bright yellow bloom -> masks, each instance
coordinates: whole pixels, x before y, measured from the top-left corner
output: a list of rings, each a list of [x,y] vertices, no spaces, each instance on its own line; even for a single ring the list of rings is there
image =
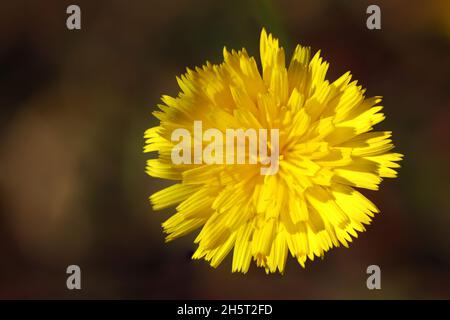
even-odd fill
[[[181,91],[177,98],[162,96],[163,105],[154,114],[160,121],[160,125],[147,130],[145,152],[159,151],[159,158],[148,160],[147,171],[150,176],[178,181],[177,183],[152,195],[150,199],[155,210],[177,205],[175,214],[162,224],[169,241],[201,228],[195,242],[199,245],[192,258],[204,258],[215,268],[233,250],[232,271],[247,272],[252,259],[267,272],[284,272],[288,251],[303,267],[307,258],[321,257],[333,246],[348,245],[365,227],[378,210],[375,205],[354,188],[377,190],[383,177],[395,177],[402,155],[392,152],[391,131],[373,131],[373,126],[385,119],[380,105],[381,97],[364,98],[365,90],[352,80],[349,72],[330,83],[326,78],[328,63],[322,60],[318,51],[311,59],[309,47],[297,46],[290,63],[286,69],[284,51],[276,38],[262,30],[260,42],[262,77],[254,57],[249,57],[244,48],[239,52],[223,50],[224,62],[219,65],[208,63],[177,78]],[[279,128],[279,171],[273,175],[260,175],[260,164],[186,164],[174,165],[171,161],[171,133],[178,128],[184,128],[192,132],[194,120],[201,120],[204,126],[224,131],[228,128]]]

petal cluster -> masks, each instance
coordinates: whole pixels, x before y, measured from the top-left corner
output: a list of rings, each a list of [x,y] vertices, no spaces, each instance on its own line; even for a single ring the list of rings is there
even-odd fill
[[[234,51],[223,50],[224,62],[220,64],[208,63],[177,78],[181,90],[177,97],[163,96],[162,103],[154,114],[161,124],[146,131],[145,152],[158,152],[158,157],[147,161],[147,173],[154,177],[177,181],[173,185],[153,194],[150,199],[155,210],[175,206],[175,212],[163,225],[168,241],[200,229],[195,241],[198,247],[192,258],[208,260],[213,267],[218,266],[227,255],[232,252],[232,270],[246,273],[252,261],[269,272],[284,272],[287,255],[292,255],[303,267],[307,258],[322,257],[331,247],[346,246],[365,229],[379,209],[356,189],[377,190],[383,178],[394,178],[402,155],[392,152],[393,145],[390,131],[373,131],[373,126],[384,120],[380,97],[366,98],[364,89],[346,73],[333,82],[325,79],[329,64],[322,59],[319,51],[312,57],[310,48],[297,45],[288,66],[285,60],[285,53],[275,37],[262,30],[260,42],[261,73],[255,59],[247,54],[246,50]],[[205,128],[216,128],[224,132],[227,128],[275,128],[279,130],[279,171],[274,175],[261,175],[259,165],[241,164],[186,164],[174,165],[171,160],[172,143],[171,133],[180,127],[192,131],[192,122],[201,120]]]

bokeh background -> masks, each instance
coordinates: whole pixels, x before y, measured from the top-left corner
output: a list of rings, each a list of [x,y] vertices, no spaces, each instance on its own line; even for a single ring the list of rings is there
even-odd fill
[[[450,298],[450,51],[450,2],[446,0],[418,1],[340,1],[324,0],[296,1],[243,0],[73,1],[47,0],[43,1],[1,1],[0,13],[0,298],[135,298],[316,299],[320,298],[343,299],[414,299]],[[349,249],[336,248],[327,253],[323,261],[308,262],[304,270],[292,259],[288,259],[286,275],[268,275],[254,266],[247,275],[231,274],[231,254],[217,270],[202,261],[191,261],[194,234],[165,245],[160,225],[173,211],[152,212],[147,196],[169,184],[144,174],[143,131],[157,122],[151,115],[162,94],[177,95],[175,76],[206,61],[221,62],[222,47],[237,48],[246,47],[252,55],[258,56],[259,34],[263,26],[280,38],[289,55],[297,42],[320,50],[331,64],[329,78],[334,79],[349,69],[367,90],[368,95],[383,95],[387,119],[377,128],[393,130],[397,150],[406,155],[398,180],[386,179],[379,192],[365,192],[383,211]],[[69,32],[66,27],[66,6],[78,3],[82,12],[82,30]],[[82,268],[82,291],[66,290],[66,267],[75,263]],[[382,13],[382,30],[372,32],[366,28],[366,7],[378,3]],[[366,287],[366,267],[372,264],[380,265],[382,272],[382,290],[369,291]]]

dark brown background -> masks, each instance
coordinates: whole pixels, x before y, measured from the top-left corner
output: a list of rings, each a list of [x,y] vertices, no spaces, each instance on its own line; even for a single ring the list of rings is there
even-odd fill
[[[69,1],[1,1],[0,13],[0,298],[293,298],[450,298],[450,169],[450,91],[450,1],[432,1],[207,1]],[[378,127],[393,130],[398,151],[406,155],[399,179],[384,181],[380,192],[365,192],[383,210],[368,230],[347,249],[334,249],[321,261],[309,262],[304,271],[290,258],[285,275],[268,275],[253,266],[247,275],[231,274],[230,257],[216,270],[201,261],[191,261],[194,234],[165,245],[160,225],[173,211],[152,212],[147,197],[168,183],[147,176],[144,172],[146,156],[142,152],[144,130],[156,123],[151,113],[162,94],[177,95],[175,76],[205,61],[220,62],[223,45],[238,49],[245,46],[252,55],[258,56],[259,34],[263,25],[280,38],[289,55],[297,42],[321,50],[331,65],[329,76],[332,80],[349,69],[368,90],[368,95],[383,95],[387,119]],[[380,4],[382,11],[382,31],[370,31],[365,28],[366,9],[369,4]],[[67,31],[65,24],[67,4],[79,4],[82,11],[82,31]],[[65,269],[71,263],[82,267],[82,291],[67,291]],[[366,287],[366,267],[376,263],[382,268],[382,291],[369,291]]]

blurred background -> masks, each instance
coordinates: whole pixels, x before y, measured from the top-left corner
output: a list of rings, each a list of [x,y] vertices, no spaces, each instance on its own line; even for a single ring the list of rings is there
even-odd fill
[[[321,298],[332,299],[415,299],[450,298],[450,105],[450,1],[344,1],[320,0],[300,1],[240,0],[218,1],[199,0],[117,1],[22,1],[2,1],[0,10],[0,298],[70,298],[313,299]],[[328,77],[333,80],[348,70],[368,89],[367,96],[383,95],[387,119],[377,128],[393,130],[397,151],[406,154],[398,179],[385,179],[379,192],[365,192],[383,211],[349,249],[337,248],[327,253],[323,261],[308,262],[305,270],[289,257],[285,275],[268,275],[253,265],[247,275],[231,274],[231,254],[217,270],[202,261],[191,261],[193,234],[165,245],[161,225],[174,211],[152,212],[147,196],[169,183],[146,176],[143,132],[157,123],[151,114],[162,94],[177,95],[175,76],[206,61],[221,62],[222,46],[238,49],[244,47],[259,59],[259,34],[263,26],[280,38],[290,57],[296,42],[320,50],[331,65]],[[366,287],[366,267],[372,264],[380,265],[382,273],[382,290],[369,291]],[[72,264],[80,265],[82,272],[82,291],[66,289],[66,267]],[[382,29],[373,31],[366,29],[366,9],[371,3],[381,6]],[[66,27],[66,8],[71,3],[81,7],[81,31],[69,31]]]

